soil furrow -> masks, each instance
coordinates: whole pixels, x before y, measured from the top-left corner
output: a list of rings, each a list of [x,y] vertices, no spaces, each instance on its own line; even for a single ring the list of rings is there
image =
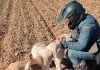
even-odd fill
[[[16,61],[26,60],[30,59],[29,58],[28,54],[29,55],[32,45],[37,42],[43,42],[47,44],[48,44],[53,41],[54,41],[56,35],[57,36],[58,36],[64,33],[69,33],[68,27],[64,23],[60,24],[58,23],[60,22],[56,22],[56,18],[64,4],[68,3],[69,0],[0,0],[0,70],[5,70],[9,64]],[[94,16],[100,23],[100,14],[99,16],[100,8],[100,0],[77,0],[81,3],[83,3],[84,7],[85,7],[87,12],[88,12]],[[54,68],[53,70],[55,70]]]
[[[44,22],[42,24],[44,28],[45,32],[45,33],[49,38],[50,41],[50,38],[55,39],[55,37],[52,32],[48,26],[46,21],[44,17],[45,16],[42,16],[40,12],[36,6],[34,5],[35,12],[36,10],[38,14],[39,14],[40,18],[39,17],[40,21]]]

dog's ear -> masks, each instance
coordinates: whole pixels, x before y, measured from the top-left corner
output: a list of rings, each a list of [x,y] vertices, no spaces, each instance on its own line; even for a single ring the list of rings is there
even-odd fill
[[[35,59],[39,65],[42,65],[43,63],[43,58],[41,56],[37,56],[39,57],[35,57],[37,58]]]
[[[32,61],[31,65],[31,68],[35,70],[42,70],[42,68],[43,60],[41,56],[40,56],[36,57],[37,58],[30,60]]]

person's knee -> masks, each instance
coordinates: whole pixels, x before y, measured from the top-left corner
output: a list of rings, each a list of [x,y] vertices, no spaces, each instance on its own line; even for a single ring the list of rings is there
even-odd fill
[[[77,64],[79,62],[77,54],[77,51],[75,50],[68,50],[68,57],[72,64]]]
[[[74,54],[78,53],[74,50],[68,50],[68,57],[71,58],[75,58],[77,56]]]

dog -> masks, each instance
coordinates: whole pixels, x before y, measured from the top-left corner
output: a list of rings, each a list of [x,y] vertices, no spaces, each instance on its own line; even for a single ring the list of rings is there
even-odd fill
[[[21,61],[17,61],[15,62],[10,64],[6,69],[7,70],[24,70],[25,64],[27,62]]]
[[[42,70],[42,66],[43,60],[41,57],[42,56],[37,56],[36,58],[28,60],[29,61],[17,61],[13,63],[12,63],[5,69],[8,70]]]
[[[54,60],[57,70],[61,70],[61,68],[60,64],[63,57],[64,52],[63,54],[64,49],[60,47],[62,46],[59,45],[59,46],[55,44],[57,43],[54,42],[50,43],[47,47],[46,45],[42,43],[38,43],[34,44],[34,46],[32,48],[31,53],[33,58],[37,58],[35,57],[40,56],[43,58],[43,70],[49,70],[52,59],[54,59]],[[58,54],[59,54],[59,55],[58,56]]]
[[[42,64],[43,68],[42,66],[43,70],[49,70],[52,59],[54,60],[56,68],[56,70],[61,70],[61,60],[63,59],[64,55],[64,49],[63,49],[61,44],[57,44],[57,42],[53,41],[55,42],[53,42],[46,46],[45,44],[41,43],[37,43],[33,45],[31,52],[33,58],[37,58],[35,57],[40,56],[43,58],[43,66]],[[64,34],[59,37],[63,36],[62,37],[63,39],[69,41],[67,40],[71,40],[70,35],[71,34]]]

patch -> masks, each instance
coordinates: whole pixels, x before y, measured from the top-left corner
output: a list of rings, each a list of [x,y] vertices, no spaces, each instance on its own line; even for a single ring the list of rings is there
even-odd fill
[[[84,27],[87,29],[89,29],[89,27],[87,26]]]
[[[85,25],[84,27],[85,29],[89,29],[89,26]]]

